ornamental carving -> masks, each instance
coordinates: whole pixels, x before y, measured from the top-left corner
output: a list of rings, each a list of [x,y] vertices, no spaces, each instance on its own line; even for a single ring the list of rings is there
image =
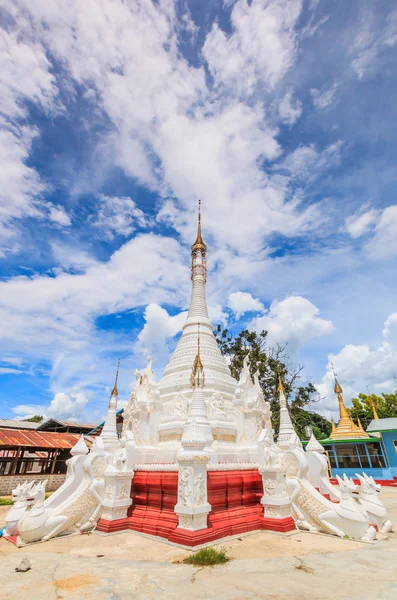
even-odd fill
[[[275,491],[277,486],[275,480],[271,479],[264,479],[263,484],[264,490],[264,494],[268,496],[273,496],[275,495]]]
[[[195,490],[195,501],[196,505],[201,505],[205,503],[206,499],[205,481],[203,476],[201,473],[196,476],[194,480]]]
[[[266,516],[271,517],[275,517],[277,514],[277,512],[275,508],[270,506],[266,506],[264,511]]]
[[[129,487],[126,483],[126,485],[122,486],[119,493],[116,497],[116,500],[121,500],[130,498],[129,497]]]
[[[192,491],[190,483],[190,479],[193,474],[193,469],[190,465],[189,467],[183,467],[179,473],[178,492],[178,497],[181,504],[186,506],[188,503],[192,493]]]
[[[183,393],[179,392],[174,398],[172,402],[172,412],[174,416],[181,419],[185,419],[187,417],[188,409],[188,402],[186,397]]]

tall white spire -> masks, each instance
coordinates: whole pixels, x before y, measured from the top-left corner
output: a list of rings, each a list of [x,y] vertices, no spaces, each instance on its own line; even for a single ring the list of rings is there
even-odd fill
[[[198,224],[197,237],[191,249],[192,254],[191,263],[191,269],[192,291],[187,321],[183,328],[184,330],[192,325],[197,327],[198,324],[212,328],[208,314],[205,291],[205,285],[207,277],[207,271],[206,254],[207,248],[202,238],[201,229],[201,202],[199,199],[198,218]]]
[[[105,451],[111,451],[118,447],[117,420],[116,413],[117,409],[118,393],[117,387],[120,359],[118,362],[116,374],[115,383],[110,397],[107,416],[100,436],[103,440]]]
[[[201,205],[199,201],[197,235],[196,240],[191,248],[191,272],[192,288],[191,297],[187,319],[182,331],[182,335],[158,385],[160,396],[163,402],[171,401],[176,392],[182,392],[189,396],[191,395],[190,377],[192,364],[196,355],[197,343],[197,328],[200,327],[201,355],[205,364],[207,381],[204,393],[207,398],[218,392],[226,398],[233,398],[236,385],[236,381],[231,377],[230,371],[218,347],[209,318],[205,290],[207,275],[207,247],[202,238],[201,223]]]

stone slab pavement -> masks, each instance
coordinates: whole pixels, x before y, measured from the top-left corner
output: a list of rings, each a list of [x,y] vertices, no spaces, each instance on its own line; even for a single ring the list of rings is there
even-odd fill
[[[0,540],[0,597],[9,600],[95,599],[100,600],[203,599],[216,598],[220,600],[359,600],[397,600],[397,534],[392,533],[387,540],[371,545],[332,537],[300,532],[288,537],[264,532],[244,536],[212,545],[226,548],[232,559],[228,564],[211,568],[199,568],[179,563],[190,552],[131,532],[105,537],[95,535],[73,536],[19,549],[4,540]],[[382,495],[397,529],[397,488],[383,488]],[[26,573],[15,573],[15,568],[26,555],[33,567]],[[5,507],[0,510],[0,522],[4,521]]]

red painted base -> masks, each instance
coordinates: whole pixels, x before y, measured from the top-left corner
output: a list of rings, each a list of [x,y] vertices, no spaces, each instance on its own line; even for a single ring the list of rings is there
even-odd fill
[[[208,501],[212,508],[208,520],[208,528],[194,532],[178,528],[178,518],[174,511],[177,500],[178,474],[174,472],[170,473],[152,472],[136,472],[131,487],[131,496],[133,503],[127,518],[115,521],[99,520],[97,527],[98,531],[108,533],[130,529],[155,536],[162,537],[172,542],[189,546],[195,546],[211,542],[218,539],[251,531],[263,530],[286,532],[296,529],[292,517],[280,519],[264,518],[260,500],[263,494],[262,480],[257,470],[237,471],[208,472]]]

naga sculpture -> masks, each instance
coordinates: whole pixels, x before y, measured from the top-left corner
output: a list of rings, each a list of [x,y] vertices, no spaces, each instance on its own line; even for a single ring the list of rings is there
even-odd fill
[[[27,499],[28,508],[18,523],[19,544],[23,545],[39,541],[45,541],[61,533],[83,531],[94,528],[99,517],[105,492],[104,474],[106,467],[106,458],[103,454],[92,453],[87,458],[84,466],[85,476],[77,490],[64,510],[55,509],[51,510],[46,507],[44,502],[46,481],[38,483],[30,492]]]
[[[6,518],[6,529],[2,535],[13,536],[18,535],[18,523],[25,513],[27,509],[27,498],[34,484],[33,480],[32,482],[25,482],[22,484],[18,484],[16,488],[12,490],[12,499],[14,503],[12,507],[8,512]]]
[[[365,474],[361,475],[355,473],[360,482],[359,502],[367,512],[371,523],[377,526],[378,530],[385,534],[392,530],[392,523],[388,518],[387,511],[383,503],[380,498],[381,485],[376,483],[372,476],[370,477]]]
[[[340,486],[341,497],[339,503],[332,502],[327,499],[319,492],[315,488],[306,477],[308,468],[303,450],[298,449],[286,451],[286,460],[287,488],[291,503],[292,513],[298,527],[312,531],[318,531],[344,537],[369,541],[374,540],[377,531],[372,525],[368,514],[357,500],[359,490],[358,486],[352,487],[338,477],[338,482]]]
[[[388,517],[386,508],[380,498],[381,486],[375,482],[375,480],[364,473],[362,475],[355,473],[361,485],[358,489],[355,483],[344,474],[343,481],[345,486],[349,486],[351,491],[357,498],[360,504],[367,513],[370,523],[376,526],[378,530],[384,533],[390,532],[392,528],[392,524]],[[308,468],[307,477],[311,484],[323,494],[329,496],[331,500],[337,501],[341,501],[341,491],[329,481],[328,464],[326,456],[317,451],[306,448],[305,458],[308,464]],[[312,433],[312,439],[315,439]]]

